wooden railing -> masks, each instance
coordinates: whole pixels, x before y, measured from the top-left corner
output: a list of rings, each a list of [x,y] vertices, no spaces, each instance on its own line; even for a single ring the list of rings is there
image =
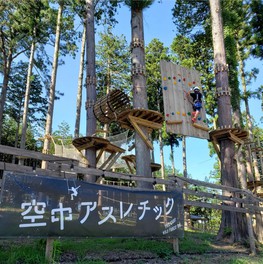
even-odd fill
[[[180,190],[185,194],[184,204],[187,206],[193,206],[232,211],[251,214],[263,211],[263,199],[255,195],[249,190],[244,190],[227,186],[215,184],[187,178],[180,177],[173,175],[169,175],[168,179],[164,179],[134,175],[102,170],[94,168],[85,167],[76,160],[48,154],[1,145],[0,146],[0,153],[12,155],[21,159],[32,159],[38,161],[47,161],[47,169],[42,169],[40,167],[35,167],[16,164],[0,161],[0,170],[27,173],[46,176],[57,176],[65,178],[78,178],[79,175],[92,175],[97,177],[97,182],[103,182],[102,179],[107,179],[107,178],[136,183],[126,186],[116,186],[116,188],[135,188],[129,186],[136,186],[138,181],[150,182],[154,185],[165,185],[167,190],[171,190],[175,189]],[[223,194],[225,190],[229,194],[227,195]],[[204,187],[202,191],[200,187]]]

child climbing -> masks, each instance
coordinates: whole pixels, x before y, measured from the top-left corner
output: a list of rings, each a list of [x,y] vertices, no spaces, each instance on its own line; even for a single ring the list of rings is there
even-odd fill
[[[202,106],[202,93],[200,91],[199,87],[196,86],[187,93],[187,96],[191,96],[193,101],[192,105],[193,105],[192,122],[195,123],[201,110]]]

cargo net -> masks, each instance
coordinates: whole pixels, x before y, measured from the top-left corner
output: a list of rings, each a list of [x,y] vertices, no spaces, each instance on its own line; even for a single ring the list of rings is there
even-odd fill
[[[88,161],[85,156],[84,149],[83,151],[79,151],[72,145],[74,144],[69,143],[69,140],[57,139],[55,141],[53,137],[51,137],[54,147],[55,155],[58,156],[73,159],[77,160],[80,162],[80,166],[88,165]]]
[[[125,162],[121,157],[127,155],[127,153],[132,154],[134,154],[134,147],[133,149],[134,143],[134,134],[133,134],[130,136],[128,136],[129,131],[127,129],[127,131],[114,135],[112,135],[105,138],[110,141],[113,144],[125,150],[125,152],[121,154],[112,167],[112,169],[122,168],[126,168],[127,166]],[[110,154],[109,153],[105,153],[103,158],[102,156],[97,165],[98,168]]]
[[[69,139],[63,139],[55,138],[51,137],[54,147],[54,154],[57,156],[73,159],[79,161],[79,165],[84,167],[88,165],[88,161],[85,156],[85,150],[80,151],[75,148],[73,144],[71,144]],[[114,135],[112,135],[105,138],[110,141],[113,144],[119,147],[124,149],[125,151],[116,161],[112,167],[112,169],[122,168],[126,168],[127,166],[125,162],[121,157],[125,155],[134,154],[134,135],[128,136],[129,131],[127,129],[127,131]],[[97,168],[99,168],[108,157],[111,154],[107,153],[104,153],[100,159],[97,164]]]

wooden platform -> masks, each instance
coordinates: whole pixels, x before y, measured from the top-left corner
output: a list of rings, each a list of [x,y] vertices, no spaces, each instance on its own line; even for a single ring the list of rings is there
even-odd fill
[[[84,137],[73,139],[72,144],[80,151],[85,149],[86,150],[92,148],[93,148],[97,151],[99,151],[96,158],[96,163],[98,163],[101,157],[104,152],[110,153],[110,156],[103,163],[99,168],[109,170],[116,161],[121,154],[125,152],[125,150],[113,144],[108,140],[100,137],[86,136],[88,137]]]
[[[260,187],[261,187],[260,190],[263,186],[263,180],[259,180],[261,181],[251,181],[247,182],[247,186],[249,190],[250,190],[255,194],[260,197],[263,198],[263,193],[262,191],[258,191],[257,188]]]
[[[218,129],[214,130],[209,133],[210,139],[211,140],[216,151],[218,155],[220,155],[220,151],[218,145],[220,140],[229,139],[236,143],[240,145],[243,145],[246,139],[248,139],[248,131],[242,129],[232,128],[224,128],[222,129]]]
[[[122,158],[126,163],[129,169],[132,174],[134,173],[134,169],[136,168],[136,159],[135,155],[125,155],[127,156],[123,156]],[[160,170],[161,166],[160,164],[155,163],[151,163],[151,168],[152,172],[154,172]]]
[[[148,135],[142,131],[141,127],[146,127],[149,134],[153,129],[161,129],[164,119],[162,114],[156,111],[144,109],[131,109],[125,111],[120,114],[119,115],[117,121],[123,128],[134,130],[139,133],[139,134],[146,144],[150,149],[154,149],[153,148],[151,141],[148,139]]]

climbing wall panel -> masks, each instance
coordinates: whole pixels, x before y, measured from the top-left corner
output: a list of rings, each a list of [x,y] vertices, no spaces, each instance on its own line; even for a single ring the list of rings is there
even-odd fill
[[[167,130],[168,133],[172,133],[180,135],[195,137],[200,138],[209,139],[209,135],[205,110],[205,103],[203,97],[203,106],[196,122],[195,123],[191,122],[193,109],[192,104],[192,98],[187,96],[187,94],[191,88],[197,86],[201,89],[200,73],[193,69],[189,69],[173,63],[165,61],[161,61],[160,65],[161,69],[162,83],[164,106],[165,118]]]

